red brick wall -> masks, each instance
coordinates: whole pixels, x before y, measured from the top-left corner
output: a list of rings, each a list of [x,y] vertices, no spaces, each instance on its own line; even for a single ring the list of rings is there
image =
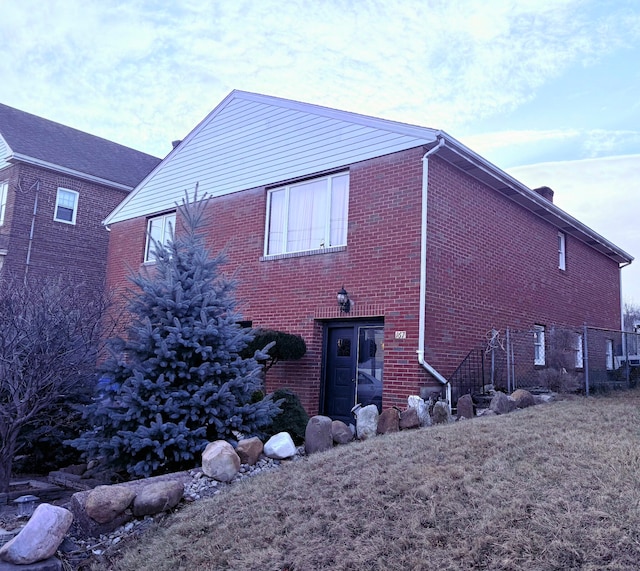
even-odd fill
[[[16,165],[0,172],[0,180],[9,180],[8,200],[4,224],[0,230],[7,243],[7,253],[4,269],[19,276],[24,276],[30,239],[36,192],[35,182],[39,180],[38,201],[33,230],[28,275],[34,279],[41,279],[47,276],[67,276],[94,289],[102,290],[104,286],[109,235],[101,222],[115,206],[126,196],[126,192],[80,180],[51,171],[24,165]],[[74,225],[53,221],[58,186],[79,192],[77,217]]]
[[[502,195],[458,171],[438,158],[432,158],[430,167],[427,287],[427,356],[446,376],[450,375],[467,353],[481,342],[492,328],[503,330],[507,327],[529,329],[533,324],[581,326],[585,322],[593,326],[618,329],[620,325],[619,269],[616,263],[570,235],[566,237],[566,271],[558,270],[557,229]]]
[[[214,199],[210,207],[208,242],[213,252],[226,250],[229,272],[234,272],[239,284],[237,292],[244,318],[256,325],[303,335],[309,350],[301,361],[278,364],[268,375],[268,390],[284,386],[295,389],[309,412],[316,413],[320,407],[323,316],[339,317],[335,294],[344,285],[356,306],[351,318],[372,314],[385,318],[384,406],[405,404],[407,395],[417,393],[420,386],[436,384],[417,363],[420,231],[423,148],[418,148],[352,165],[350,169],[349,223],[347,245],[344,251],[263,261],[266,190],[259,188]],[[545,222],[435,157],[430,160],[427,322],[427,357],[446,377],[491,328],[552,322],[581,324],[585,319],[600,326],[614,326],[619,309],[618,266],[570,237],[567,241],[567,272],[557,270],[557,231]],[[139,268],[144,248],[145,219],[138,219],[112,225],[108,270],[110,287],[123,287],[127,265]],[[395,340],[394,331],[406,331],[406,340]]]

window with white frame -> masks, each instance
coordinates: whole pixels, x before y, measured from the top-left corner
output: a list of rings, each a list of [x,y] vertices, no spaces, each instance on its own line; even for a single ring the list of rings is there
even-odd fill
[[[566,236],[563,232],[558,232],[558,268],[561,270],[566,270]]]
[[[147,230],[147,236],[144,260],[146,262],[152,262],[156,260],[156,245],[162,246],[167,244],[172,238],[175,225],[176,215],[174,212],[148,219]]]
[[[582,369],[584,365],[583,358],[584,360],[583,345],[583,337],[581,334],[577,334],[574,341],[575,345],[574,349],[575,351],[575,369]]]
[[[312,250],[346,245],[348,212],[349,176],[347,172],[280,187],[269,191],[267,203],[267,219],[265,255],[273,255]]]
[[[76,219],[79,193],[72,190],[62,188],[58,188],[54,216],[54,220],[70,224],[76,224]]]
[[[606,339],[606,370],[613,370],[614,368],[613,339]]]
[[[545,327],[541,325],[535,325],[533,330],[534,346],[534,365],[541,366],[545,366]]]
[[[7,199],[8,189],[8,182],[0,182],[0,226],[4,224],[5,212]]]

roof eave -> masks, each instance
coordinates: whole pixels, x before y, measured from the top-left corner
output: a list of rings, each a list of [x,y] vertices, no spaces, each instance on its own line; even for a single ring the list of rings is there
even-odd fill
[[[632,256],[599,234],[546,199],[476,153],[443,131],[438,133],[445,141],[445,147],[452,151],[467,163],[466,167],[449,161],[483,183],[488,184],[487,176],[491,177],[496,184],[491,185],[495,190],[528,209],[538,216],[544,219],[562,231],[575,237],[622,265],[628,265],[634,260]]]
[[[23,163],[44,168],[58,172],[95,183],[104,185],[121,190],[129,192],[133,187],[86,173],[44,161],[40,159],[17,153],[13,153],[5,159],[11,163]]]

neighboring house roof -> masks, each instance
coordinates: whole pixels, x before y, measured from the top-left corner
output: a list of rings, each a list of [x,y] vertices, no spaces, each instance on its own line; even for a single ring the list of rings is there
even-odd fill
[[[193,129],[108,217],[104,223],[108,224],[172,209],[198,183],[200,193],[218,196],[348,166],[353,163],[420,146],[432,147],[439,143],[438,156],[538,215],[568,234],[576,237],[620,263],[629,263],[634,259],[622,250],[443,131],[397,122],[285,99],[240,91],[232,91],[210,114]]]
[[[133,188],[155,167],[160,163],[160,159],[124,146],[55,122],[0,104],[0,168],[8,163],[22,162],[36,165],[128,190]]]

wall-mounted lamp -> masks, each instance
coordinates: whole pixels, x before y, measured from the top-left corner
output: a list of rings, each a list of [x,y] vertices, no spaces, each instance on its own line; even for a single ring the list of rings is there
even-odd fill
[[[338,292],[337,297],[338,304],[342,313],[349,313],[351,308],[351,301],[349,298],[348,292],[342,287],[340,291]]]

